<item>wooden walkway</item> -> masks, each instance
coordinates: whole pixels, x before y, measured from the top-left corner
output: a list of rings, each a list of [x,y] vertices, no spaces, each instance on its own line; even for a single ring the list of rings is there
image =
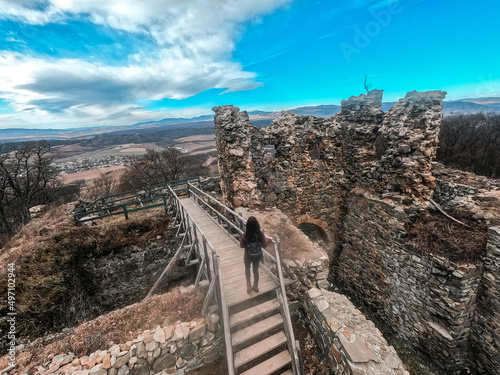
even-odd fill
[[[193,198],[185,198],[180,200],[181,204],[204,234],[220,257],[221,270],[220,275],[222,282],[223,293],[229,312],[231,349],[234,353],[234,368],[238,374],[246,375],[293,374],[292,359],[288,346],[282,315],[280,311],[280,304],[277,294],[280,286],[276,278],[266,273],[261,266],[259,272],[259,293],[247,293],[245,271],[243,260],[244,253],[236,239],[223,228],[216,220],[197,204]]]
[[[223,284],[228,308],[256,297],[256,293],[246,294],[246,288],[245,269],[243,261],[244,251],[230,234],[219,226],[215,220],[211,217],[192,199],[191,198],[181,199],[181,203],[197,224],[217,251],[221,259]],[[275,290],[279,284],[272,280],[269,275],[260,270],[260,279],[259,283],[260,295]]]

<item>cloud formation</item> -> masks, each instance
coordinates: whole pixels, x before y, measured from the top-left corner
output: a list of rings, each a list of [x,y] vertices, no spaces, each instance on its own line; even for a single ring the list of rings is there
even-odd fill
[[[42,25],[72,21],[86,22],[135,34],[153,41],[154,49],[143,49],[120,64],[107,65],[104,61],[97,62],[84,56],[80,58],[56,58],[48,56],[26,55],[9,51],[0,51],[0,97],[6,100],[19,112],[31,112],[54,119],[64,114],[69,121],[76,115],[95,120],[105,110],[115,117],[121,113],[125,119],[133,110],[140,110],[132,103],[142,100],[183,99],[212,88],[224,89],[228,92],[254,89],[260,86],[256,73],[245,71],[239,63],[232,61],[232,53],[235,47],[235,41],[245,24],[293,0],[148,0],[144,1],[130,0],[16,0],[0,0],[0,18],[30,25]],[[31,36],[36,39],[36,32]]]

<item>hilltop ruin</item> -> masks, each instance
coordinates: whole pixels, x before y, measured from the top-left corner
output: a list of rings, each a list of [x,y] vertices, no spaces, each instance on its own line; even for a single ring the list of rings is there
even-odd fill
[[[214,107],[216,139],[223,197],[226,203],[234,207],[275,207],[283,212],[298,226],[304,223],[315,225],[327,243],[330,260],[330,277],[334,284],[362,302],[416,350],[427,353],[440,368],[450,374],[458,373],[468,367],[480,374],[500,374],[500,304],[500,235],[499,182],[448,169],[435,162],[445,92],[439,91],[409,93],[385,113],[381,111],[382,91],[373,90],[365,94],[342,101],[340,113],[328,119],[285,112],[268,127],[259,128],[252,125],[246,112],[232,106]],[[476,257],[448,256],[418,247],[419,235],[414,229],[417,221],[432,222],[439,216],[448,221],[438,210],[446,209],[470,212],[468,229],[473,236],[480,225],[490,229],[484,231],[484,241],[478,241]]]

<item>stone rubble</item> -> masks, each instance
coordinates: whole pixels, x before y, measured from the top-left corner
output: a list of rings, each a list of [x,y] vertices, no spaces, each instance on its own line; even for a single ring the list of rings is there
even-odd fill
[[[405,226],[421,215],[436,209],[430,200],[434,200],[445,209],[458,208],[474,213],[472,218],[493,226],[500,222],[500,182],[446,168],[435,161],[445,93],[441,91],[410,92],[385,113],[381,111],[382,91],[373,90],[365,94],[342,101],[340,113],[328,119],[300,115],[287,111],[268,127],[258,128],[251,125],[247,113],[233,106],[216,107],[214,120],[223,200],[231,207],[241,206],[254,208],[273,207],[285,213],[297,226],[302,223],[313,224],[324,233],[330,244],[331,276],[339,288],[362,301],[416,351],[427,354],[447,374],[459,373],[466,368],[481,369],[481,374],[500,374],[497,323],[500,319],[498,257],[492,228],[486,258],[476,264],[455,264],[441,257],[416,252],[407,239]],[[290,287],[289,296],[296,298],[312,287],[329,287],[323,271],[329,268],[316,268],[290,260],[286,263],[299,281]],[[314,278],[321,274],[320,283]]]
[[[217,360],[223,354],[224,346],[219,324],[219,318],[217,314],[212,314],[206,319],[196,319],[191,322],[180,322],[151,330],[146,330],[135,339],[119,345],[114,345],[106,350],[99,350],[87,356],[77,357],[72,353],[64,353],[49,356],[45,362],[34,371],[34,375],[133,375],[172,374],[179,375]],[[16,368],[3,370],[2,374],[18,375]]]
[[[306,311],[306,318],[312,332],[324,354],[331,369],[340,374],[373,375],[409,375],[393,347],[389,346],[380,332],[371,321],[367,320],[364,316],[345,296],[322,289],[313,288],[306,293],[304,304]]]

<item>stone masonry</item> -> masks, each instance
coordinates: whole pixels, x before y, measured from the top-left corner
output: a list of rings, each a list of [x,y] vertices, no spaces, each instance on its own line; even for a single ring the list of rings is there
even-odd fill
[[[35,375],[64,375],[134,375],[171,374],[180,375],[218,359],[223,353],[224,349],[223,338],[220,331],[219,318],[218,314],[210,314],[205,319],[201,318],[188,322],[179,322],[154,329],[145,331],[135,339],[122,344],[116,344],[106,350],[97,351],[87,356],[77,357],[72,353],[63,353],[51,356],[42,364],[33,370]],[[14,375],[19,374],[15,368],[4,369],[4,374]]]
[[[219,168],[222,180],[222,191],[225,202],[232,206],[257,206],[264,204],[276,206],[298,223],[300,218],[308,217],[325,223],[323,228],[330,239],[336,238],[338,222],[342,213],[341,208],[348,192],[355,187],[366,187],[385,194],[400,194],[410,202],[417,202],[430,197],[435,184],[430,172],[433,158],[436,151],[437,137],[442,116],[442,101],[446,93],[441,91],[435,91],[423,93],[410,92],[386,113],[381,112],[382,91],[372,90],[368,94],[342,101],[341,112],[335,116],[327,119],[298,115],[291,112],[285,112],[267,128],[258,128],[251,125],[247,113],[233,106],[215,107],[215,129]],[[267,154],[265,146],[275,146],[275,157]]]
[[[310,223],[322,229],[330,243],[331,275],[337,286],[366,305],[415,350],[427,354],[445,374],[457,374],[467,368],[479,374],[500,374],[499,357],[499,271],[498,232],[491,228],[486,258],[473,264],[455,264],[442,257],[418,253],[407,239],[406,228],[413,220],[431,209],[430,199],[435,198],[443,207],[460,204],[478,209],[475,217],[487,220],[500,219],[500,215],[480,207],[479,202],[493,202],[493,196],[478,197],[487,193],[480,186],[479,179],[474,179],[476,187],[468,186],[458,174],[441,168],[436,176],[432,175],[442,114],[444,91],[410,92],[387,112],[381,111],[382,91],[373,90],[368,93],[342,101],[340,113],[327,119],[285,112],[268,127],[258,128],[251,125],[247,113],[233,106],[216,107],[214,120],[223,198],[229,206],[275,207],[285,213],[295,224]],[[487,182],[491,189],[498,189],[498,184]]]
[[[469,350],[469,335],[476,306],[476,294],[481,278],[482,264],[455,264],[442,257],[415,253],[405,240],[406,234],[404,225],[409,215],[402,206],[386,199],[378,199],[363,191],[355,191],[345,203],[349,210],[344,219],[341,231],[344,239],[336,268],[336,276],[337,284],[350,294],[355,296],[368,306],[403,338],[409,342],[414,348],[427,353],[451,374],[466,367]]]
[[[480,366],[481,373],[486,374],[500,374],[500,227],[491,227],[489,230],[489,240],[487,246],[486,258],[484,264],[485,269],[482,278],[482,282],[478,292],[478,306],[477,313],[473,320],[471,337],[472,351],[476,357],[474,363]]]
[[[306,317],[312,332],[324,354],[330,367],[338,374],[375,375],[409,375],[393,347],[389,346],[380,332],[371,321],[367,320],[361,312],[343,295],[321,289],[314,288],[309,290],[305,296]]]

